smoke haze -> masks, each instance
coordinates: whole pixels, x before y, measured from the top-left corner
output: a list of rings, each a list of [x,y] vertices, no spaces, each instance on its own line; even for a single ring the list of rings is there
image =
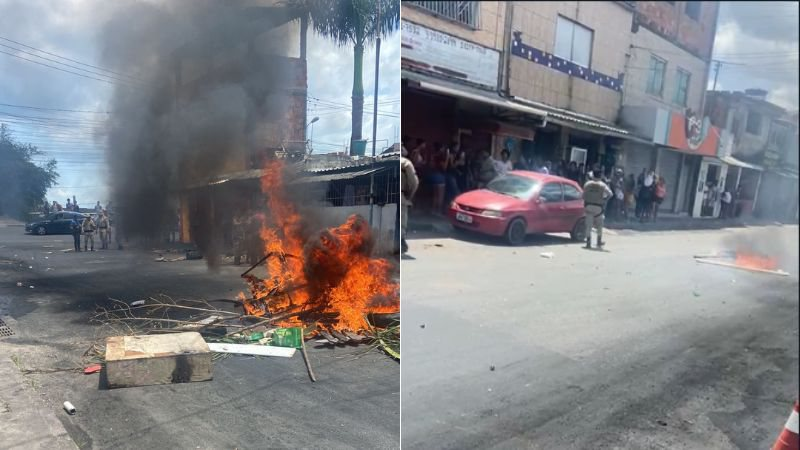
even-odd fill
[[[274,33],[263,35],[271,23],[282,24],[289,20],[286,12],[246,9],[252,2],[239,1],[179,0],[164,4],[129,2],[120,5],[101,33],[102,64],[129,77],[115,88],[110,107],[112,113],[106,129],[113,198],[122,217],[125,234],[130,237],[157,238],[176,226],[179,195],[186,186],[202,184],[212,176],[248,168],[249,155],[281,141],[266,124],[284,116],[288,71],[277,55],[286,55],[290,37],[276,38]],[[213,265],[220,250],[221,229],[212,212],[201,207],[191,213],[193,239]],[[200,193],[199,205],[209,206]]]

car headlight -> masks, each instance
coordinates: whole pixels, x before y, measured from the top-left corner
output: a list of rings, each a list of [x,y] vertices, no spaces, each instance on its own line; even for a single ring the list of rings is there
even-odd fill
[[[457,209],[457,204],[455,200],[454,200],[452,201],[451,201],[450,205],[450,209]]]
[[[481,213],[482,216],[488,217],[499,218],[503,215],[501,211],[487,210],[483,210]]]

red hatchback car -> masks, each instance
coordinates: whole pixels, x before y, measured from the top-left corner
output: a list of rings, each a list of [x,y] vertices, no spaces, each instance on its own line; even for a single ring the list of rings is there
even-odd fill
[[[511,245],[518,245],[524,242],[526,235],[537,233],[546,233],[569,232],[572,239],[578,241],[585,241],[585,228],[583,204],[581,187],[574,181],[561,177],[525,171],[512,171],[489,183],[485,189],[474,190],[460,195],[451,203],[448,216],[455,227],[495,236],[504,236]]]

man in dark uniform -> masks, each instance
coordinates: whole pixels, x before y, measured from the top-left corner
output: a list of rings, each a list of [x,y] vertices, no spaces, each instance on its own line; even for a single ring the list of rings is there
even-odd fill
[[[591,249],[591,232],[594,225],[597,229],[597,247],[602,248],[604,244],[602,237],[604,221],[604,210],[608,199],[613,194],[611,190],[602,180],[602,171],[595,169],[591,174],[591,179],[584,184],[583,193],[586,233],[586,248]]]
[[[77,217],[73,216],[70,225],[70,230],[73,237],[74,243],[74,252],[80,252],[81,240],[82,225],[79,221]]]

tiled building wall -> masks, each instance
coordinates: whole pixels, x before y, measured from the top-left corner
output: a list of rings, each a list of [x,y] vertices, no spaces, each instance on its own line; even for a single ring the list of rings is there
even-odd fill
[[[526,44],[550,54],[554,52],[557,17],[561,15],[594,30],[590,65],[592,70],[614,78],[624,72],[625,53],[629,39],[632,12],[616,3],[608,2],[514,2],[512,31],[521,32],[520,39]],[[517,56],[511,56],[509,86],[511,95],[586,114],[611,122],[616,121],[620,105],[620,91],[602,86]]]
[[[502,51],[504,41],[503,37],[505,18],[505,1],[494,2],[484,1],[479,3],[480,9],[478,15],[478,28],[474,29],[466,25],[434,16],[429,12],[407,2],[401,3],[402,11],[402,18],[426,27],[455,36],[464,40]]]

